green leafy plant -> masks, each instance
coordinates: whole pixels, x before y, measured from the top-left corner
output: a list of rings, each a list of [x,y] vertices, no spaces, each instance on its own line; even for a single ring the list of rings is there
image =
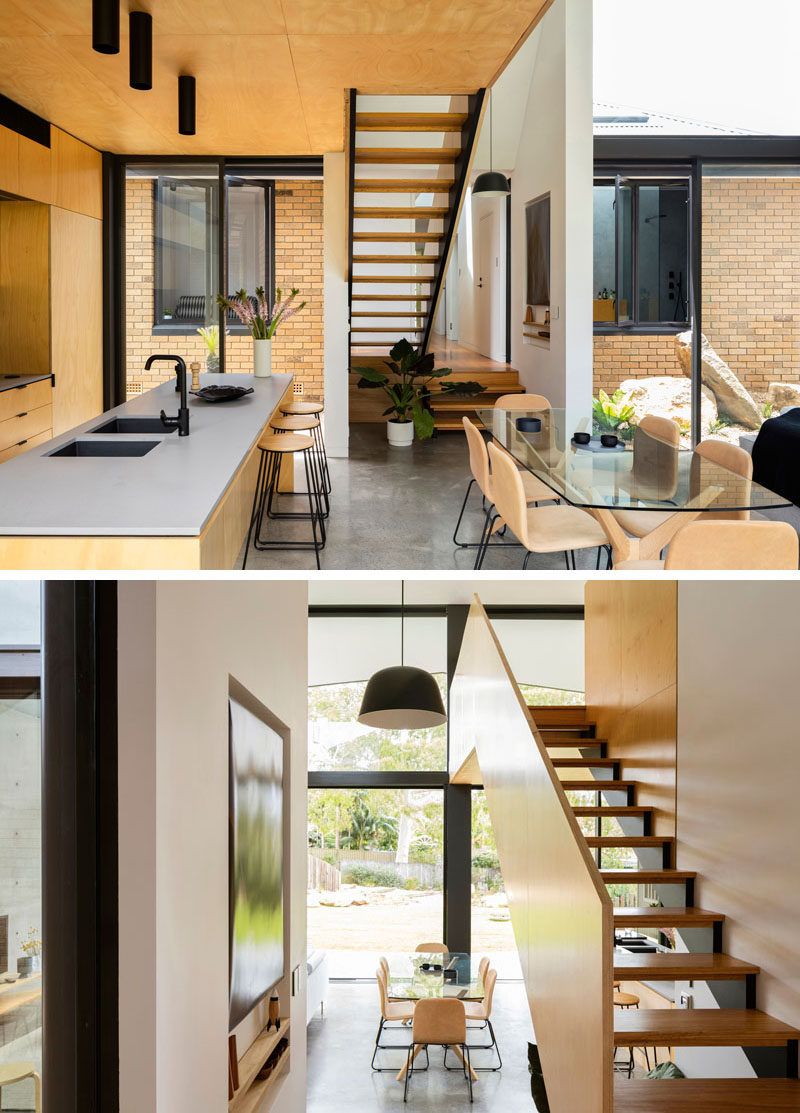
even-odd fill
[[[708,430],[709,434],[715,434],[719,432],[724,428],[733,424],[732,420],[727,414],[720,414],[715,421],[710,424]]]
[[[399,873],[390,867],[367,863],[350,863],[343,868],[342,879],[345,883],[367,886],[393,887],[400,888],[405,884]]]
[[[761,411],[762,415],[765,420],[770,418],[774,416],[774,407],[771,401],[767,400],[763,403]]]
[[[392,419],[402,424],[412,420],[419,440],[430,439],[434,430],[434,418],[430,408],[431,393],[430,384],[452,373],[452,368],[435,368],[435,357],[433,353],[422,354],[420,348],[414,348],[407,339],[402,339],[391,348],[389,360],[383,361],[389,373],[370,367],[351,368],[352,372],[360,376],[357,386],[362,389],[381,389],[391,403],[381,416],[394,415]],[[474,387],[480,384],[450,383],[450,389],[466,386]],[[441,393],[446,393],[444,384]]]
[[[292,288],[289,297],[282,301],[282,290],[277,287],[275,304],[270,307],[263,285],[255,288],[255,297],[251,297],[244,288],[238,291],[232,299],[217,294],[217,303],[220,309],[233,312],[250,332],[254,339],[272,339],[279,325],[286,322],[304,307],[307,302],[303,301],[298,305],[293,304],[299,292],[299,288]]]
[[[483,851],[473,855],[471,865],[476,868],[499,869],[499,859],[496,852],[487,851]]]
[[[612,432],[625,439],[631,439],[635,426],[635,410],[630,401],[630,395],[618,389],[610,397],[605,391],[600,390],[597,398],[593,398],[592,405],[594,422],[599,428],[601,432]]]

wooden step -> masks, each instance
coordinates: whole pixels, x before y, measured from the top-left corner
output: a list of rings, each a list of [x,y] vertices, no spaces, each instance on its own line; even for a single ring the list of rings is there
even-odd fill
[[[605,745],[606,740],[584,735],[573,737],[572,732],[544,732],[540,730],[543,741],[547,749],[568,748],[573,749],[577,748],[582,749],[596,747],[601,748]]]
[[[652,836],[585,836],[585,841],[590,847],[603,848],[655,848],[674,844],[674,837]]]
[[[378,301],[382,302],[395,301],[413,302],[420,301],[430,301],[432,297],[428,294],[400,294],[377,293],[373,294],[353,294],[352,301]]]
[[[462,155],[459,147],[439,148],[435,147],[417,148],[379,148],[355,147],[355,164],[399,164],[408,165],[453,163]]]
[[[354,192],[383,193],[420,193],[447,194],[455,184],[454,179],[445,179],[440,176],[434,179],[376,179],[354,178]]]
[[[780,1047],[800,1038],[799,1030],[757,1009],[635,1009],[614,1009],[614,1043],[616,1047],[645,1046],[668,1047],[708,1047],[725,1046],[748,1047]]]
[[[401,264],[406,265],[434,264],[441,258],[440,254],[370,254],[354,253],[352,257],[353,263]]]
[[[573,814],[577,817],[625,817],[652,816],[654,808],[647,806],[611,805],[587,806],[572,805]]]
[[[586,719],[586,707],[582,705],[527,705],[529,712],[536,718],[539,729],[557,729],[581,727],[590,727],[596,724]]]
[[[593,779],[589,780],[563,780],[560,782],[565,791],[589,791],[593,792],[626,791],[636,788],[636,782],[632,781],[618,780],[608,780],[604,781]]]
[[[421,283],[430,284],[435,281],[435,276],[411,275],[404,276],[390,275],[371,275],[353,274],[352,278],[352,282],[384,283],[397,283],[412,284]],[[404,298],[414,300],[415,295],[406,295]]]
[[[630,884],[635,885],[648,884],[680,884],[696,880],[697,872],[667,869],[643,870],[638,869],[620,870],[612,870],[600,869],[600,874],[605,884]]]
[[[615,950],[613,958],[613,979],[629,981],[658,980],[741,980],[761,972],[759,967],[722,953],[693,953],[683,954],[672,951],[659,953],[624,954]]]
[[[430,207],[426,206],[412,207],[406,207],[360,206],[353,209],[353,219],[445,219],[449,214],[449,209],[445,207]]]
[[[402,328],[356,327],[350,330],[351,334],[359,333],[372,334],[388,334],[398,336],[413,332],[414,333],[425,332],[424,327],[413,326]]]
[[[397,233],[373,232],[354,232],[353,239],[357,242],[437,242],[444,238],[444,233],[412,232]]]
[[[424,317],[428,316],[426,312],[414,311],[402,312],[398,311],[394,312],[383,312],[377,311],[371,312],[361,311],[361,312],[351,312],[351,318],[378,318],[382,319],[393,318],[401,318]]]
[[[726,917],[722,914],[694,907],[630,907],[626,908],[615,908],[613,913],[614,927],[620,931],[632,928],[649,929],[672,927],[680,929],[710,927],[723,922]]]
[[[460,132],[469,119],[467,113],[356,113],[356,131],[399,132],[405,131],[424,132]]]
[[[620,763],[620,759],[612,758],[586,758],[583,757],[579,758],[557,758],[551,759],[552,763],[555,768],[582,768],[591,767],[616,769]]]
[[[790,1111],[800,1111],[800,1083],[797,1079],[767,1078],[700,1079],[696,1078],[654,1080],[630,1080],[618,1078],[615,1085],[614,1104],[615,1113],[786,1113]]]

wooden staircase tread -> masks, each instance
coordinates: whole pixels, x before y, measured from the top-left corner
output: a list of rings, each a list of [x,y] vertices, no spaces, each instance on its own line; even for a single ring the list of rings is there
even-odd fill
[[[674,844],[676,838],[669,836],[648,835],[650,836],[585,836],[585,841],[590,847],[605,848],[622,848],[629,847],[633,848],[660,847],[666,844]]]
[[[354,182],[354,192],[383,193],[419,193],[448,194],[455,184],[454,180],[440,177],[429,179],[369,179],[355,177]]]
[[[405,312],[401,311],[388,312],[374,311],[372,312],[366,311],[351,312],[351,318],[378,318],[382,319],[391,318],[400,318],[423,317],[427,316],[427,313],[418,311],[409,311]]]
[[[713,1079],[686,1078],[655,1080],[632,1080],[618,1079],[615,1086],[614,1103],[615,1113],[783,1113],[800,1110],[800,1080],[784,1078],[733,1078]]]
[[[617,884],[640,884],[673,883],[677,884],[692,880],[697,876],[696,872],[670,869],[634,869],[620,870],[600,869],[600,873],[604,883]]]
[[[437,242],[444,238],[444,232],[410,232],[354,232],[354,241],[359,242]]]
[[[435,281],[434,276],[412,275],[377,275],[379,276],[369,275],[353,274],[352,278],[353,282],[386,283],[400,283],[409,284],[424,283],[429,284]]]
[[[590,806],[572,805],[572,809],[575,816],[584,818],[589,817],[639,816],[652,815],[655,810],[652,806],[610,805]]]
[[[695,907],[614,907],[613,914],[615,928],[621,929],[637,927],[647,928],[666,927],[688,928],[710,926],[725,920],[724,914]]]
[[[426,220],[445,219],[449,214],[449,209],[445,207],[423,206],[405,207],[357,206],[353,208],[353,219],[422,219]]]
[[[582,757],[580,758],[557,758],[551,759],[552,763],[555,768],[579,768],[584,767],[615,768],[621,760],[617,758]]]
[[[359,327],[351,328],[351,333],[376,334],[389,334],[399,337],[409,332],[415,332],[413,333],[423,332],[425,328],[418,326],[409,326],[402,328],[392,328],[368,327]]]
[[[560,737],[550,738],[547,732],[540,731],[544,744],[548,749],[553,748],[568,748],[573,749],[578,748],[583,749],[585,748],[600,747],[605,740],[584,736],[573,738],[569,737],[561,738]]]
[[[452,163],[456,161],[462,153],[459,147],[435,147],[405,148],[397,147],[379,148],[356,146],[355,151],[355,162],[363,164],[392,164],[413,165],[431,163],[437,164]]]
[[[460,132],[469,119],[467,113],[391,113],[357,112],[355,124],[357,131],[376,131],[380,132],[399,131],[434,132]]]
[[[558,705],[554,704],[547,705],[527,705],[529,711],[539,713],[543,723],[558,726],[563,724],[571,727],[577,724],[588,726],[594,725],[594,721],[586,718],[587,710],[585,705],[575,704]]]
[[[679,1009],[675,1008],[637,1009],[614,1009],[614,1045],[618,1047],[639,1046],[678,1047],[692,1046],[699,1047],[730,1046],[745,1047],[764,1046],[777,1047],[800,1038],[799,1030],[757,1009]]]
[[[430,300],[430,294],[402,294],[375,293],[371,294],[353,294],[352,301],[378,301],[382,302],[395,301],[403,301],[407,302],[426,301]]]
[[[593,792],[620,791],[625,791],[636,786],[636,781],[619,780],[577,779],[575,780],[564,780],[560,782],[565,791],[589,791]]]
[[[410,265],[431,264],[438,262],[441,257],[439,254],[416,254],[354,253],[352,257],[353,263],[373,263]]]
[[[615,951],[613,958],[613,978],[621,980],[656,980],[664,978],[670,980],[727,980],[740,979],[760,972],[760,967],[723,953],[679,953],[675,952],[626,954]]]

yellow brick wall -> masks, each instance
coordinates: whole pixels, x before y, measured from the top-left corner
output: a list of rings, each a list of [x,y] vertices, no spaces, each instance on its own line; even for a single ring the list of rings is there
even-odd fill
[[[272,368],[276,372],[291,371],[303,386],[303,398],[323,400],[323,213],[321,180],[294,180],[275,183],[275,253],[276,283],[286,294],[294,285],[300,289],[297,301],[306,300],[306,306],[277,331],[273,344]],[[126,280],[125,313],[127,375],[129,394],[149,389],[172,376],[168,364],[158,364],[145,374],[143,369],[147,356],[156,350],[174,350],[189,363],[197,359],[205,370],[206,348],[200,336],[154,336],[152,331],[154,270],[153,249],[153,182],[131,178],[126,185]],[[231,372],[252,372],[252,343],[248,334],[230,333],[226,338],[226,371]]]
[[[727,178],[706,177],[703,183],[703,247],[702,304],[703,332],[715,350],[758,401],[762,400],[771,381],[800,382],[800,178]],[[594,336],[594,389],[612,393],[624,379],[681,374],[674,353],[673,336],[617,335]]]

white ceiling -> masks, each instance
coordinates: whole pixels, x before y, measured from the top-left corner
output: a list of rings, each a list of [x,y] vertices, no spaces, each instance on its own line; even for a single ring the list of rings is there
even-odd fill
[[[515,578],[492,580],[453,573],[442,579],[405,579],[406,603],[419,605],[470,604],[475,593],[485,605],[583,605],[585,581],[576,577],[552,579],[536,578],[523,579]],[[356,578],[344,580],[314,579],[309,583],[308,592],[309,606],[400,605],[401,582],[398,578],[383,579],[371,574],[370,579]]]

